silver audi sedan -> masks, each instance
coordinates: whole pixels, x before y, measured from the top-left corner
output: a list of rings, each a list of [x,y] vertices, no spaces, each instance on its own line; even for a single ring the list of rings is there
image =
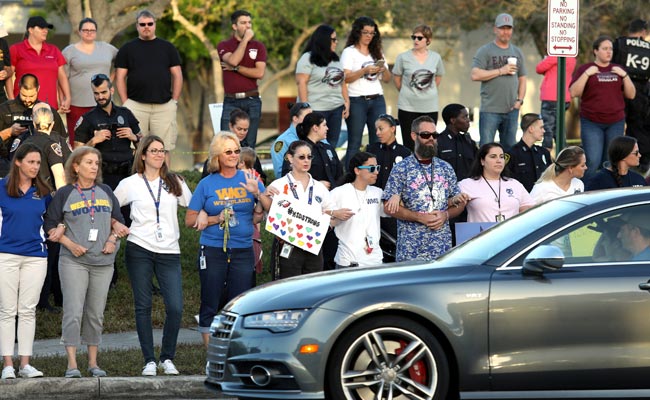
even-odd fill
[[[650,189],[637,188],[611,190],[571,196],[544,204],[489,229],[434,262],[396,264],[327,272],[273,282],[249,291],[230,302],[214,320],[208,353],[209,366],[206,387],[244,399],[325,399],[346,400],[484,398],[650,397]]]

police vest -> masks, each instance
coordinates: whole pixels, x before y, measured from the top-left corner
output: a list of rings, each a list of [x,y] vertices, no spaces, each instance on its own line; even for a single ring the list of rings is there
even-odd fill
[[[650,77],[650,42],[637,38],[625,37],[621,37],[616,40],[616,47],[617,49],[615,63],[623,65],[633,80],[642,81],[647,81]]]

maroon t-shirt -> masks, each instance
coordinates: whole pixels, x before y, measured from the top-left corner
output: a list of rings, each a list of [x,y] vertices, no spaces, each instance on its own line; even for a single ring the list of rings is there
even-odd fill
[[[595,64],[598,68],[599,72],[589,77],[582,94],[581,99],[581,106],[580,116],[597,123],[610,124],[621,120],[625,118],[625,105],[623,89],[623,79],[617,74],[612,72],[612,68],[615,66],[623,67],[617,64],[611,63],[606,67],[601,67],[592,62],[581,66],[576,70],[571,81],[571,85],[590,67]]]
[[[246,77],[237,72],[223,70],[223,83],[225,93],[234,93],[250,91],[257,89],[257,80],[255,79]],[[256,62],[266,62],[267,58],[267,54],[265,46],[259,41],[252,40],[248,42],[244,56],[239,65],[250,68],[254,68]],[[225,54],[234,52],[240,43],[234,36],[229,39],[218,43],[218,52],[220,59]]]

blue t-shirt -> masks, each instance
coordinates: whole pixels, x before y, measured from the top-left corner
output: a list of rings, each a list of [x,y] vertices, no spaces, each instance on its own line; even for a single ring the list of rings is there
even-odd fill
[[[7,185],[8,179],[1,179],[0,184],[0,253],[6,253],[24,256],[41,257],[47,257],[47,249],[45,241],[45,233],[43,229],[43,217],[52,198],[49,194],[42,197],[36,193],[36,188],[32,186],[23,196],[17,198],[8,196]]]
[[[285,155],[290,145],[295,141],[299,140],[295,127],[292,123],[288,129],[281,134],[276,140],[270,150],[274,171],[276,180],[282,176],[282,168]]]
[[[240,183],[246,184],[245,174],[242,170],[237,172],[232,178],[226,178],[218,173],[212,173],[201,180],[197,186],[187,209],[195,211],[205,210],[209,216],[218,216],[225,207],[228,201],[232,202],[235,215],[238,221],[238,225],[229,227],[230,236],[227,243],[227,248],[247,248],[252,246],[253,224],[253,215],[255,204],[255,198]],[[201,234],[200,244],[213,247],[223,247],[224,231],[218,223],[207,227]],[[265,190],[264,185],[258,181],[260,194]]]

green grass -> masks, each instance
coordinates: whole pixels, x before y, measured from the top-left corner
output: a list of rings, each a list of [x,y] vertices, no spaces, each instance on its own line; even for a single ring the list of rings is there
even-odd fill
[[[200,284],[197,266],[197,257],[200,233],[184,226],[185,214],[185,208],[179,208],[180,241],[184,303],[184,309],[182,323],[182,327],[196,327],[194,315],[198,314],[200,305]],[[115,288],[111,289],[108,296],[104,317],[104,333],[135,331],[135,322],[132,293],[127,271],[124,262],[124,250],[125,240],[123,240],[121,248],[116,258],[116,267],[118,271],[118,280]],[[60,337],[61,333],[61,314],[55,314],[37,311],[36,322],[36,340]],[[258,284],[268,282],[270,278],[268,267],[272,235],[263,230],[262,234],[264,269],[263,273],[258,275],[257,280]],[[152,318],[153,328],[162,328],[164,321],[164,304],[161,296],[154,296]],[[186,171],[182,173],[193,192],[200,178],[200,173],[195,171]],[[273,178],[273,171],[266,171],[270,182]],[[137,364],[141,364],[141,355]]]

